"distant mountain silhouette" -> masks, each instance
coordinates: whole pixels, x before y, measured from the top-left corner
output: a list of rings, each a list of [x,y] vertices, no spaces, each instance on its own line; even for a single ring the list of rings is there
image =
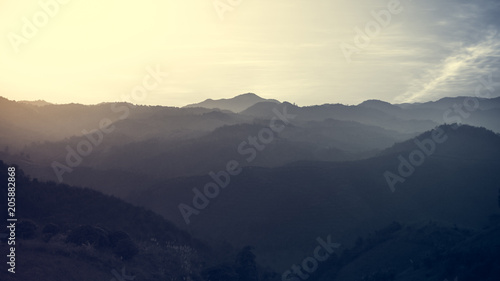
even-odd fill
[[[271,118],[273,114],[273,108],[278,108],[281,112],[286,107],[287,112],[296,115],[296,120],[309,121],[319,121],[327,119],[333,119],[347,121],[353,121],[368,125],[378,126],[386,129],[398,131],[404,133],[413,133],[425,131],[439,124],[429,119],[422,118],[421,120],[403,119],[382,110],[364,106],[348,106],[340,104],[328,104],[304,107],[296,106],[286,102],[276,105],[266,102],[256,104],[241,112],[242,115],[256,116]]]
[[[395,115],[400,113],[400,112],[404,110],[399,106],[390,104],[390,103],[378,100],[368,100],[359,104],[358,106],[361,107],[371,108],[379,110],[383,112],[389,113]]]
[[[273,169],[253,167],[244,168],[241,174],[231,178],[230,183],[199,215],[193,215],[188,229],[201,236],[216,239],[226,239],[236,245],[252,244],[258,247],[257,253],[263,263],[269,263],[279,269],[283,269],[295,260],[300,260],[302,253],[313,247],[314,238],[321,233],[330,234],[341,243],[353,243],[353,236],[375,230],[395,220],[404,223],[435,220],[472,228],[480,228],[488,222],[488,216],[498,212],[498,184],[500,176],[496,171],[500,168],[500,137],[487,130],[463,125],[456,130],[449,126],[441,126],[449,139],[436,147],[435,153],[431,155],[402,183],[397,183],[395,192],[391,192],[384,175],[387,170],[397,174],[400,163],[399,154],[407,159],[418,146],[409,142],[401,149],[365,160],[341,163],[323,162],[301,162]],[[201,188],[212,180],[208,175],[164,181],[146,189],[138,190],[128,199],[135,203],[148,207],[180,225],[186,227],[178,208],[180,202],[191,204],[194,187]],[[419,140],[425,139],[430,131],[415,138]],[[228,230],[221,233],[220,229]]]
[[[279,103],[279,101],[272,99],[266,99],[262,98],[255,94],[251,93],[239,95],[229,99],[217,99],[219,100],[208,99],[202,102],[188,105],[184,106],[188,108],[193,107],[201,107],[205,108],[214,109],[229,110],[233,112],[238,113],[246,109],[255,104],[260,102],[264,102]]]
[[[124,263],[145,280],[243,280],[282,281],[281,273],[312,255],[319,237],[329,236],[343,247],[317,268],[307,280],[372,281],[455,280],[500,280],[498,242],[500,163],[500,99],[448,98],[426,103],[392,104],[377,100],[369,100],[355,106],[328,104],[301,107],[290,103],[263,99],[253,94],[246,94],[231,99],[205,102],[191,107],[139,106],[126,103],[106,103],[95,105],[66,104],[62,105],[12,101],[0,97],[0,159],[20,166],[30,177],[20,171],[17,179],[19,208],[25,221],[19,230],[22,240],[20,267],[36,265],[34,269],[42,275],[56,277],[39,280],[67,280],[111,279],[109,271]],[[57,179],[52,165],[56,161],[72,168],[64,176],[64,185],[44,181]],[[207,205],[191,215],[188,226],[179,209],[180,203],[199,206],[207,200]],[[241,173],[228,177],[223,174],[235,160],[242,169]],[[7,183],[6,166],[0,162],[0,180]],[[113,131],[104,133],[99,127],[103,120]],[[58,264],[72,272],[56,271],[50,264]],[[78,151],[82,162],[70,164]],[[214,185],[219,186],[218,194],[207,196],[203,192],[215,192]],[[114,239],[125,239],[118,247]],[[5,276],[0,273],[0,280],[13,280]],[[2,252],[8,251],[4,244],[0,244]],[[57,227],[58,235],[50,236]],[[271,267],[267,272],[260,265]]]
[[[36,106],[0,98],[0,129],[4,130],[0,138],[0,153],[5,159],[23,166],[26,171],[39,178],[56,180],[51,164],[55,161],[65,162],[68,146],[75,149],[79,142],[86,139],[81,132],[98,129],[101,120],[109,120],[114,129],[112,133],[103,135],[103,142],[94,148],[78,168],[64,176],[68,183],[98,188],[100,180],[110,183],[101,191],[112,194],[120,190],[119,195],[123,196],[134,187],[132,177],[147,176],[147,181],[162,180],[172,177],[202,175],[221,168],[231,158],[242,158],[237,149],[239,144],[268,126],[271,119],[276,117],[276,112],[292,114],[296,116],[286,130],[278,134],[261,155],[251,165],[266,167],[275,167],[296,161],[340,161],[357,160],[374,156],[382,150],[445,122],[442,114],[448,110],[444,105],[437,109],[418,104],[406,109],[377,100],[370,100],[355,106],[336,104],[302,107],[287,103],[259,102],[239,113],[198,107],[188,108],[178,108],[159,106],[136,106],[125,103],[106,103],[89,106],[75,104]],[[469,118],[462,119],[463,123],[486,127],[492,130],[500,129],[500,109],[496,109],[498,98],[480,100],[480,109],[469,114]],[[459,97],[441,100],[448,105],[463,102],[464,98]],[[106,173],[116,175],[120,180],[110,181],[106,179]]]
[[[80,167],[64,178],[67,183],[90,186],[94,186],[104,179],[97,175],[89,176],[89,170],[82,168],[90,168],[100,175],[99,171],[126,171],[130,173],[139,173],[155,178],[166,178],[206,174],[210,171],[224,168],[228,159],[242,159],[247,157],[238,153],[238,146],[252,136],[257,136],[260,130],[269,125],[269,120],[261,119],[251,124],[245,123],[222,126],[209,133],[194,135],[188,138],[184,136],[165,138],[157,138],[128,140],[123,136],[124,128],[131,121],[117,122],[116,127],[117,135],[112,134],[106,137],[105,142],[95,148],[92,154],[87,157]],[[356,122],[327,119],[323,121],[312,121],[289,124],[284,131],[274,137],[273,141],[266,146],[265,153],[256,158],[251,164],[266,167],[274,167],[301,160],[344,161],[366,158],[374,155],[397,142],[405,140],[413,135],[362,124]],[[52,161],[65,162],[66,146],[76,147],[82,137],[74,137],[70,139],[58,142],[34,144],[25,148],[22,153],[30,156],[29,161],[35,165],[23,164],[25,169],[37,177],[56,180],[54,172],[50,169],[43,169],[42,166],[50,166]],[[203,114],[204,118],[197,118],[199,125],[219,122],[211,119],[223,120],[227,123],[235,121],[235,117],[219,112]],[[132,135],[134,127],[138,133],[151,128],[143,126],[134,126],[126,129]],[[109,188],[115,185],[124,187],[129,185],[118,180],[105,185]],[[149,120],[149,125],[157,123],[160,127],[162,121]],[[14,162],[16,157],[3,156]],[[47,155],[52,155],[47,163]],[[248,165],[243,161],[242,166]]]
[[[113,138],[117,141],[126,142],[158,137],[163,138],[187,137],[212,130],[223,125],[239,123],[247,121],[229,112],[225,113],[203,115],[217,110],[201,108],[181,108],[154,106],[137,106],[127,103],[103,103],[96,105],[67,104],[61,105],[48,105],[40,107],[35,105],[12,101],[0,97],[0,127],[3,133],[0,137],[0,147],[9,146],[11,150],[18,150],[33,143],[49,141],[54,142],[73,137],[81,137],[83,129],[88,132],[98,129],[102,120],[108,120],[110,126],[118,127],[109,138]],[[226,118],[221,118],[222,114],[226,114]]]
[[[253,94],[247,94],[226,100],[213,101],[219,108],[221,104],[242,105],[237,114],[227,110],[198,107],[211,105],[199,104],[195,107],[178,108],[159,106],[137,106],[126,103],[105,103],[89,106],[77,104],[51,105],[38,106],[31,103],[15,102],[0,97],[0,127],[3,133],[0,137],[0,149],[8,146],[11,152],[38,142],[57,142],[69,138],[81,136],[83,131],[89,131],[99,128],[99,123],[103,120],[108,120],[116,129],[110,138],[121,144],[157,138],[162,139],[187,139],[206,134],[222,126],[250,123],[255,119],[271,119],[275,114],[274,110],[287,111],[298,116],[295,121],[302,122],[332,120],[351,121],[395,131],[405,134],[419,133],[430,129],[439,124],[457,122],[477,126],[482,126],[500,133],[500,98],[490,99],[478,99],[478,109],[471,112],[464,112],[466,118],[461,117],[459,113],[453,111],[453,105],[462,104],[468,99],[462,97],[442,99],[436,102],[407,105],[393,105],[380,101],[366,101],[357,106],[347,106],[339,104],[328,104],[315,106],[301,107],[286,102],[280,103],[275,100],[265,100]]]
[[[28,101],[22,100],[24,101],[18,101],[21,103],[29,104],[41,107],[44,106],[48,105],[52,105],[52,103],[47,102],[44,100]]]
[[[95,278],[99,280],[110,280],[114,277],[113,270],[120,272],[126,265],[127,273],[134,273],[139,279],[162,280],[175,277],[180,279],[189,275],[195,278],[200,275],[199,259],[203,259],[208,255],[214,255],[207,246],[154,213],[92,190],[30,179],[21,169],[17,168],[15,172],[17,186],[16,195],[17,218],[16,227],[16,274],[8,273],[5,267],[0,273],[0,279],[5,281],[28,280],[35,278],[40,281],[57,280],[87,280]],[[8,166],[0,160],[0,180],[6,183],[8,178],[7,171]],[[175,247],[193,251],[192,255],[183,257],[175,251]],[[0,244],[0,250],[9,254],[9,246],[3,240]],[[178,265],[188,263],[191,267],[189,271],[184,270]],[[7,189],[2,189],[0,193],[3,198],[7,198]],[[5,221],[8,215],[5,211],[1,218]],[[163,263],[164,259],[168,259],[170,263]]]
[[[420,103],[412,103],[394,104],[404,109],[427,108],[437,109],[442,110],[446,110],[453,107],[456,103],[458,105],[463,104],[466,99],[472,97],[465,96],[461,96],[457,97],[445,97],[438,100]],[[479,109],[483,110],[496,109],[500,108],[500,97],[492,98],[485,98],[473,97],[478,100]]]

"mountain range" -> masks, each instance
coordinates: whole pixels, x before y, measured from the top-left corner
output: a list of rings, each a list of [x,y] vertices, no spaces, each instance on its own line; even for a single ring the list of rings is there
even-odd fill
[[[23,253],[34,256],[25,262],[42,263],[43,258],[68,264],[75,258],[97,278],[103,278],[110,268],[120,264],[115,255],[124,249],[113,244],[99,248],[102,239],[109,241],[117,231],[127,232],[127,251],[138,252],[124,262],[143,280],[161,280],[170,273],[180,280],[285,280],[281,275],[313,255],[319,241],[332,241],[341,246],[305,278],[311,280],[366,281],[391,280],[403,281],[424,280],[500,280],[499,200],[500,136],[500,98],[453,97],[425,103],[393,104],[377,100],[369,100],[354,106],[335,104],[304,106],[262,98],[254,94],[244,94],[231,99],[209,100],[181,108],[118,103],[56,105],[43,102],[18,102],[0,98],[0,159],[22,170],[19,182],[26,190],[20,191],[26,224],[39,227],[25,243],[29,246]],[[61,228],[58,236],[45,242],[42,228],[52,223]],[[185,267],[177,265],[180,248],[190,253]],[[75,237],[90,244],[86,249],[70,246]],[[168,264],[153,270],[143,261]],[[292,273],[289,280],[304,279],[299,273]],[[170,245],[153,250],[157,242]],[[88,280],[73,274],[70,280]],[[96,266],[104,263],[106,270]]]

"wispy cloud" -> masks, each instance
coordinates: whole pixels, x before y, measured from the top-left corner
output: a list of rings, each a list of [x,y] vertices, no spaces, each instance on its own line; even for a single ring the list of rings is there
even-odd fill
[[[414,102],[432,99],[438,97],[441,92],[448,92],[449,96],[460,94],[459,92],[451,93],[455,90],[463,90],[463,87],[474,83],[477,77],[483,73],[488,71],[490,67],[490,63],[495,57],[499,57],[500,53],[500,41],[497,35],[497,30],[490,30],[484,40],[475,44],[468,46],[464,46],[457,51],[440,62],[437,66],[430,70],[420,77],[412,81],[405,93],[395,98],[395,102]]]

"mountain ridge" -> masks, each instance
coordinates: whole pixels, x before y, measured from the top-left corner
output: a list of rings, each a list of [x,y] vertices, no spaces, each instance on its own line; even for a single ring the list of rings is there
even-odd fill
[[[500,165],[500,137],[488,130],[464,125],[456,131],[447,126],[442,128],[448,132],[449,139],[444,146],[449,148],[438,147],[433,155],[428,156],[403,183],[398,183],[393,193],[383,175],[387,170],[398,174],[399,154],[408,159],[408,155],[419,146],[414,145],[393,153],[385,154],[367,159],[348,162],[320,162],[298,163],[275,168],[247,167],[237,176],[231,178],[230,185],[198,215],[192,216],[190,225],[186,226],[176,206],[181,202],[189,204],[194,187],[202,187],[213,179],[207,176],[188,177],[159,182],[130,196],[140,205],[148,205],[156,212],[204,237],[222,235],[218,230],[231,226],[232,230],[219,239],[226,239],[236,245],[243,245],[253,241],[263,262],[272,263],[266,249],[271,248],[285,263],[273,263],[279,268],[294,260],[287,261],[294,251],[293,245],[308,245],[307,241],[317,233],[331,233],[341,243],[351,243],[352,233],[368,232],[396,220],[402,222],[440,220],[468,227],[479,228],[487,221],[488,215],[498,211],[497,193],[500,176],[494,172]],[[288,235],[289,242],[278,242],[283,233],[293,232],[294,225],[302,227],[297,235]],[[493,142],[483,142],[482,134],[491,136]],[[414,139],[423,139],[428,135],[423,133]],[[253,237],[260,237],[266,240],[256,241]],[[260,208],[251,208],[257,201]],[[476,155],[474,161],[469,160],[471,155]],[[237,233],[247,233],[244,237]],[[226,213],[230,208],[231,214]]]
[[[248,108],[257,103],[262,102],[266,102],[279,103],[279,101],[272,99],[265,99],[253,93],[246,93],[230,98],[216,99],[218,100],[211,99],[207,99],[201,102],[187,105],[182,108],[202,107],[206,108],[215,109],[229,110],[233,112],[238,113]]]

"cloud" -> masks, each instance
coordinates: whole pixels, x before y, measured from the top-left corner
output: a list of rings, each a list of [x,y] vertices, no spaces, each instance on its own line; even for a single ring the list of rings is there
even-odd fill
[[[472,95],[472,92],[465,92],[472,85],[477,82],[477,77],[486,73],[490,73],[497,69],[492,67],[492,62],[496,63],[500,55],[500,41],[497,29],[491,29],[486,32],[485,39],[479,42],[463,46],[457,51],[448,56],[434,67],[426,72],[422,76],[412,80],[406,92],[395,98],[395,102],[414,102],[423,101],[444,96]]]

